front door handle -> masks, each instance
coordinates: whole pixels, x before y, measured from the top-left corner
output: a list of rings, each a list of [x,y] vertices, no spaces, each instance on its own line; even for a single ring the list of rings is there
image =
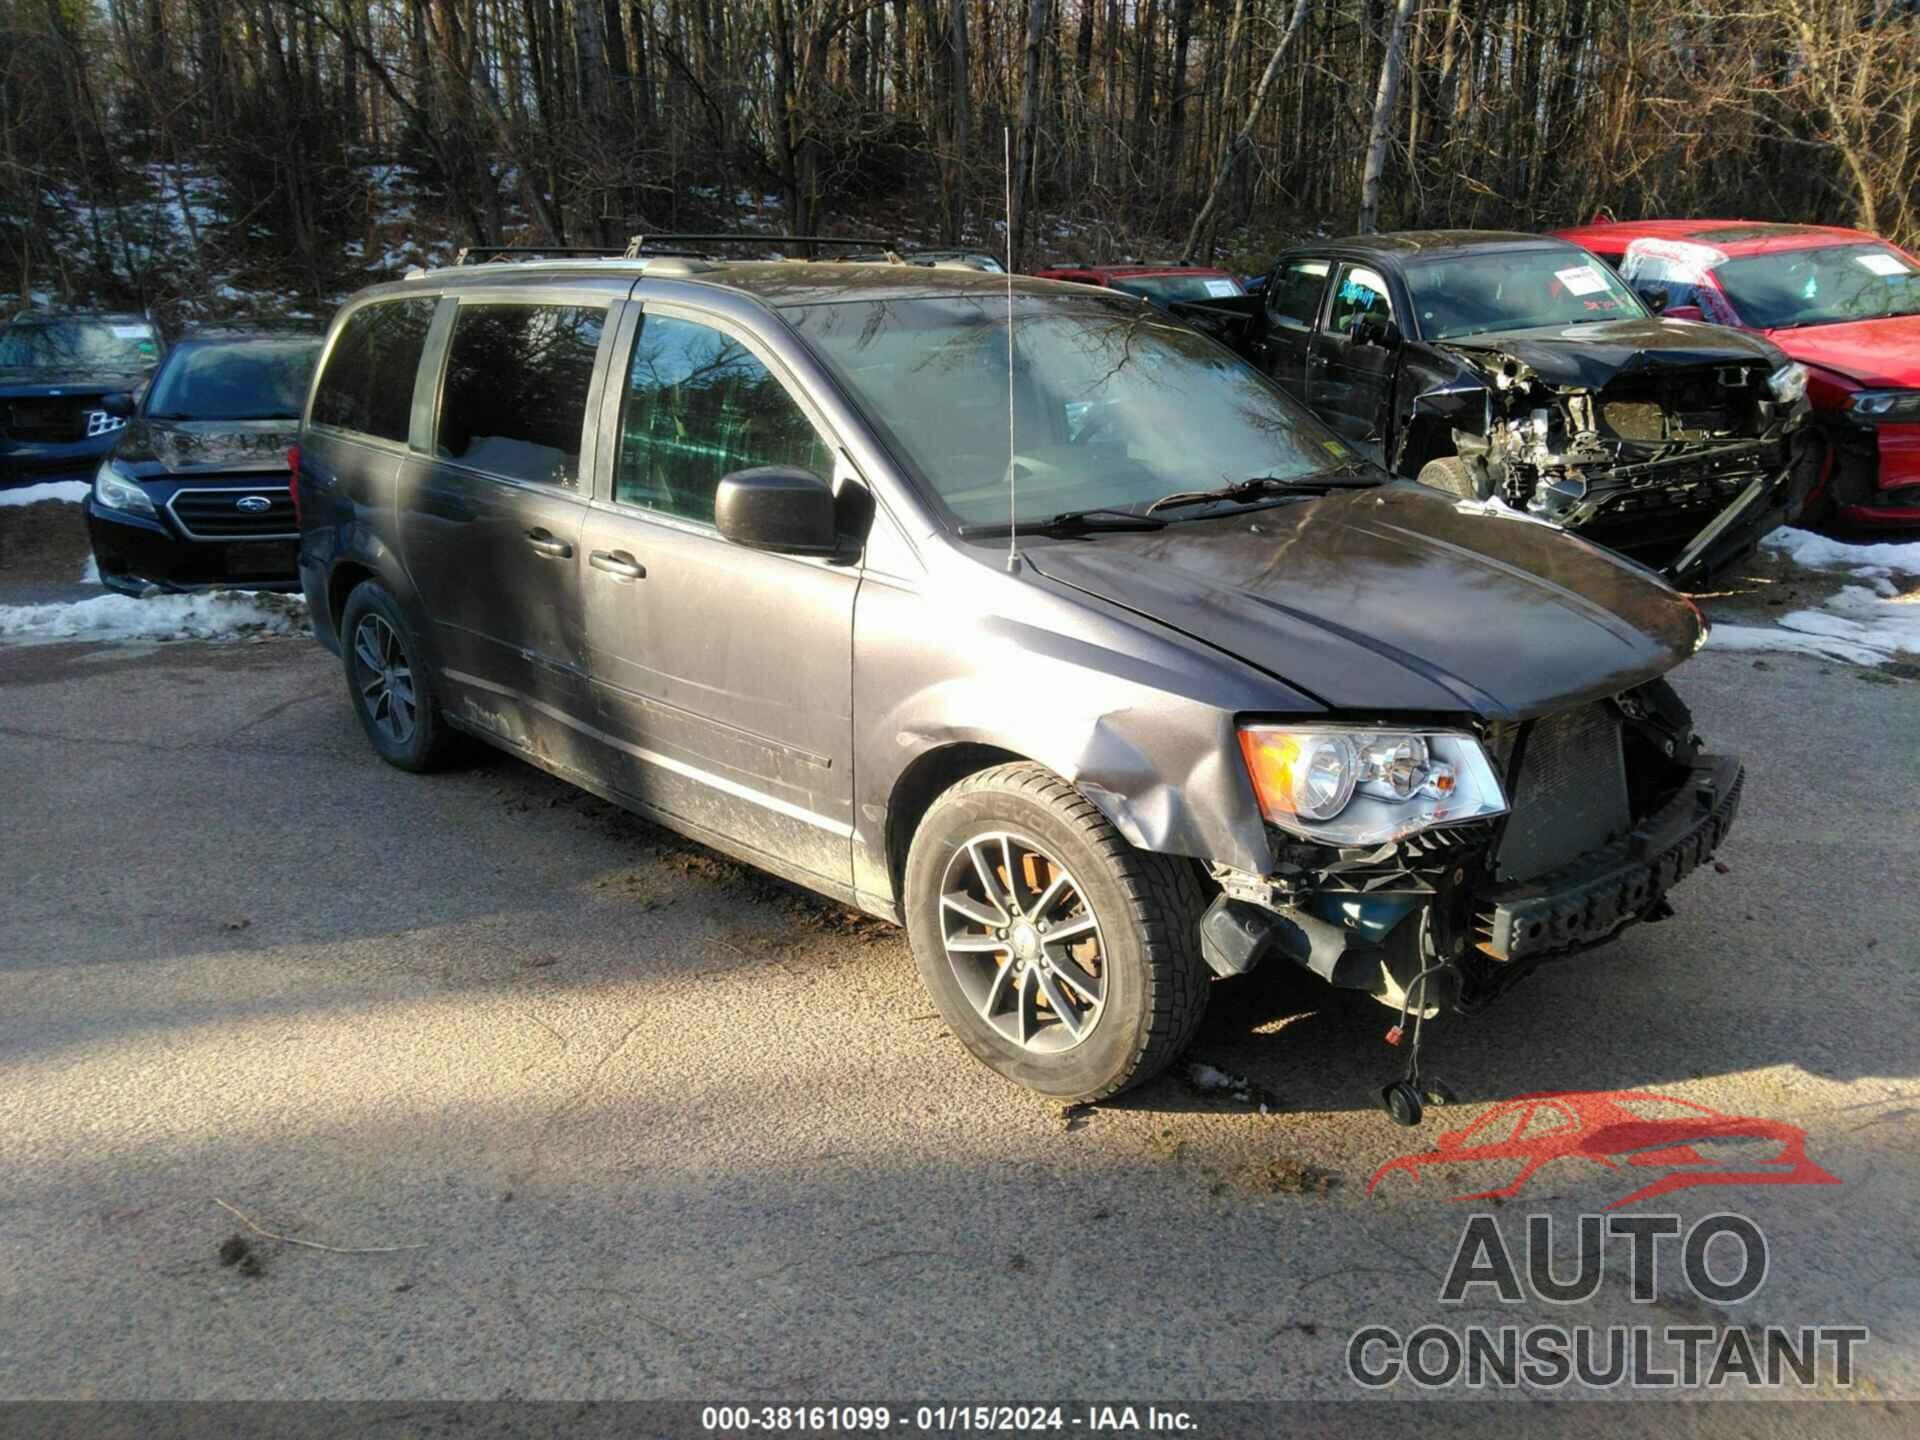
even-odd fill
[[[571,544],[556,538],[544,528],[535,528],[527,533],[527,539],[534,550],[544,556],[559,559],[571,558],[573,551]]]
[[[589,564],[594,568],[627,580],[637,580],[646,578],[646,569],[629,554],[623,551],[595,551],[590,553]]]

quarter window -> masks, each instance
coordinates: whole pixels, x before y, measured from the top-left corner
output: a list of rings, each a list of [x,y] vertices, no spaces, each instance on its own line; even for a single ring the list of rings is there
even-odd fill
[[[1279,268],[1269,281],[1267,296],[1267,310],[1272,321],[1283,328],[1307,330],[1312,328],[1330,267],[1329,261],[1308,259],[1291,262]]]
[[[1349,334],[1357,321],[1364,316],[1376,315],[1383,319],[1391,319],[1392,309],[1385,282],[1377,273],[1364,267],[1349,265],[1342,268],[1330,308],[1328,330],[1338,334]]]
[[[437,455],[509,479],[569,486],[577,484],[582,437],[594,361],[604,327],[604,308],[530,304],[465,303],[455,312],[436,436]]]
[[[615,486],[616,500],[711,524],[719,479],[735,470],[768,465],[797,467],[831,479],[833,454],[779,380],[738,341],[708,326],[668,316],[647,316],[636,340],[623,410]]]
[[[378,302],[357,310],[344,322],[329,353],[312,402],[312,422],[402,444],[408,439],[415,379],[436,302],[425,298]]]

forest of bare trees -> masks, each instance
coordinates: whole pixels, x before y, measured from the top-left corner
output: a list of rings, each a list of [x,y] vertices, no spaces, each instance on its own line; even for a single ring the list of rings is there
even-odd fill
[[[1020,263],[1181,253],[1255,260],[1301,231],[1443,225],[1536,228],[1593,214],[1734,214],[1857,224],[1913,242],[1920,163],[1920,0],[0,0],[0,290],[164,304],[179,297],[276,295],[315,305],[400,263],[465,243],[611,244],[632,232],[753,225],[771,231],[868,233],[1005,247],[1003,134],[1012,132],[1015,247]]]

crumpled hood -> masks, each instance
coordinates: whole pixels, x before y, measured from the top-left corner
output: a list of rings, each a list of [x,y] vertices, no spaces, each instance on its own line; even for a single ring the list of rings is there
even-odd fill
[[[1701,626],[1692,604],[1640,567],[1512,510],[1452,499],[1426,487],[1403,482],[1208,520],[1177,522],[1160,531],[1028,543],[1021,552],[1044,576],[1134,610],[1266,671],[1338,710],[1371,714],[1469,712],[1491,719],[1522,719],[1618,692],[1669,670],[1695,652]]]
[[[286,452],[298,439],[298,421],[291,419],[252,421],[160,421],[137,418],[129,422],[114,450],[115,459],[126,467],[147,475],[210,472],[230,473],[287,471]]]
[[[1773,369],[1786,361],[1780,349],[1757,335],[1686,321],[1638,317],[1614,321],[1483,333],[1437,342],[1440,347],[1461,352],[1470,360],[1497,364],[1499,355],[1510,356],[1532,369],[1542,381],[1557,387],[1598,388],[1623,375],[1731,364],[1764,364]]]
[[[1920,315],[1768,331],[1766,337],[1794,359],[1817,366],[1857,381],[1868,388],[1920,389]]]

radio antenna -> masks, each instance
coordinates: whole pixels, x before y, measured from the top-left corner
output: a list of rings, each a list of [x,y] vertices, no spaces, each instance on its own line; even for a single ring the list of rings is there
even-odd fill
[[[1005,290],[1007,324],[1009,466],[1008,471],[1009,503],[1009,545],[1007,568],[1011,573],[1019,568],[1017,545],[1017,455],[1015,447],[1015,389],[1014,300],[1013,285],[1014,241],[1011,199],[1011,129],[1003,126],[1006,242]]]

